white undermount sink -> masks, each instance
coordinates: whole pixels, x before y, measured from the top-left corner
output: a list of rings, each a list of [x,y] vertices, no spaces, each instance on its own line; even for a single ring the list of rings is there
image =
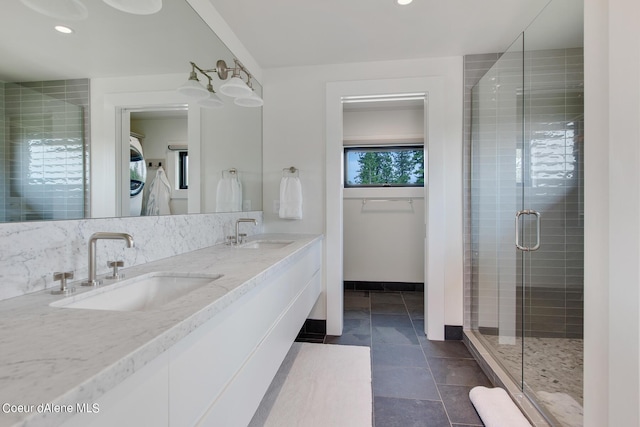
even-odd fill
[[[160,307],[222,277],[220,274],[200,274],[161,272],[153,272],[147,274],[127,279],[108,285],[104,285],[86,293],[82,293],[51,303],[50,306],[57,307],[101,310],[124,311],[145,311]]]
[[[255,249],[279,249],[289,245],[294,241],[284,240],[253,240],[255,241],[250,241],[239,246],[240,248]]]

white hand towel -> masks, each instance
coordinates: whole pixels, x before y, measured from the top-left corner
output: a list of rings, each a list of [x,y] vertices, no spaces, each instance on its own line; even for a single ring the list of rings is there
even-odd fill
[[[512,400],[504,389],[500,388],[489,388],[481,386],[476,386],[469,392],[469,396],[484,425],[488,427],[531,427],[531,425]]]
[[[302,219],[302,192],[301,183],[299,177],[282,177],[280,185],[280,200],[279,217],[285,219]]]
[[[170,206],[171,194],[171,187],[164,170],[161,165],[157,170],[156,174],[149,188],[149,193],[145,211],[145,215],[149,216],[158,215],[166,215],[171,214]]]
[[[242,211],[242,185],[237,175],[232,175],[221,179],[218,183],[216,197],[216,212],[235,212]]]

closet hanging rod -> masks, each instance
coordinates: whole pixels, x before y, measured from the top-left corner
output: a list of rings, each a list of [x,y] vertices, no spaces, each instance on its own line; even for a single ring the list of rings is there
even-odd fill
[[[413,198],[362,198],[362,204],[364,205],[370,202],[407,202],[410,204],[414,203],[413,202]]]

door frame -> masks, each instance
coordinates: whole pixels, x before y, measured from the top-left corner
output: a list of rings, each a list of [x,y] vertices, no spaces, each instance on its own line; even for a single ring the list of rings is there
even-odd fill
[[[91,179],[91,188],[92,194],[103,194],[101,198],[92,197],[91,204],[92,217],[110,217],[119,216],[123,208],[123,204],[120,192],[126,190],[128,185],[125,181],[126,172],[123,172],[123,168],[128,170],[129,122],[127,118],[123,118],[123,111],[150,109],[157,110],[187,105],[188,111],[188,149],[193,158],[200,158],[201,122],[201,111],[199,106],[192,102],[185,102],[185,98],[175,91],[155,91],[151,92],[133,92],[104,94],[103,109],[104,139],[108,144],[92,144],[91,153],[91,169],[106,176],[115,176],[113,181],[107,179],[103,184]],[[201,194],[200,189],[200,180],[191,178],[200,176],[200,167],[199,162],[192,162],[189,167],[190,185],[188,196],[188,213],[200,213]]]
[[[425,113],[425,164],[427,168],[425,179],[425,333],[430,340],[443,340],[445,325],[445,289],[448,273],[452,271],[462,277],[462,224],[447,223],[446,166],[447,151],[445,139],[447,94],[445,90],[446,82],[443,76],[412,78],[333,82],[326,83],[326,213],[325,236],[327,335],[341,335],[343,327],[343,171],[343,112],[341,99],[345,96],[359,96],[401,93],[421,92],[426,94]],[[459,237],[460,265],[447,259],[448,250],[451,246],[451,239],[447,240],[447,233],[451,229]],[[460,157],[456,160],[461,163]]]

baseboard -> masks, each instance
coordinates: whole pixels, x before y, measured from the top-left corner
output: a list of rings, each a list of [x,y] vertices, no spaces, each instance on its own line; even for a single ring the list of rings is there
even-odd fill
[[[319,343],[323,343],[326,335],[326,320],[310,319],[306,319],[295,340],[297,342]]]
[[[463,327],[461,326],[445,325],[445,340],[458,340],[458,341],[463,339]]]
[[[424,283],[406,282],[371,281],[344,281],[344,290],[369,291],[398,292],[424,292]]]

